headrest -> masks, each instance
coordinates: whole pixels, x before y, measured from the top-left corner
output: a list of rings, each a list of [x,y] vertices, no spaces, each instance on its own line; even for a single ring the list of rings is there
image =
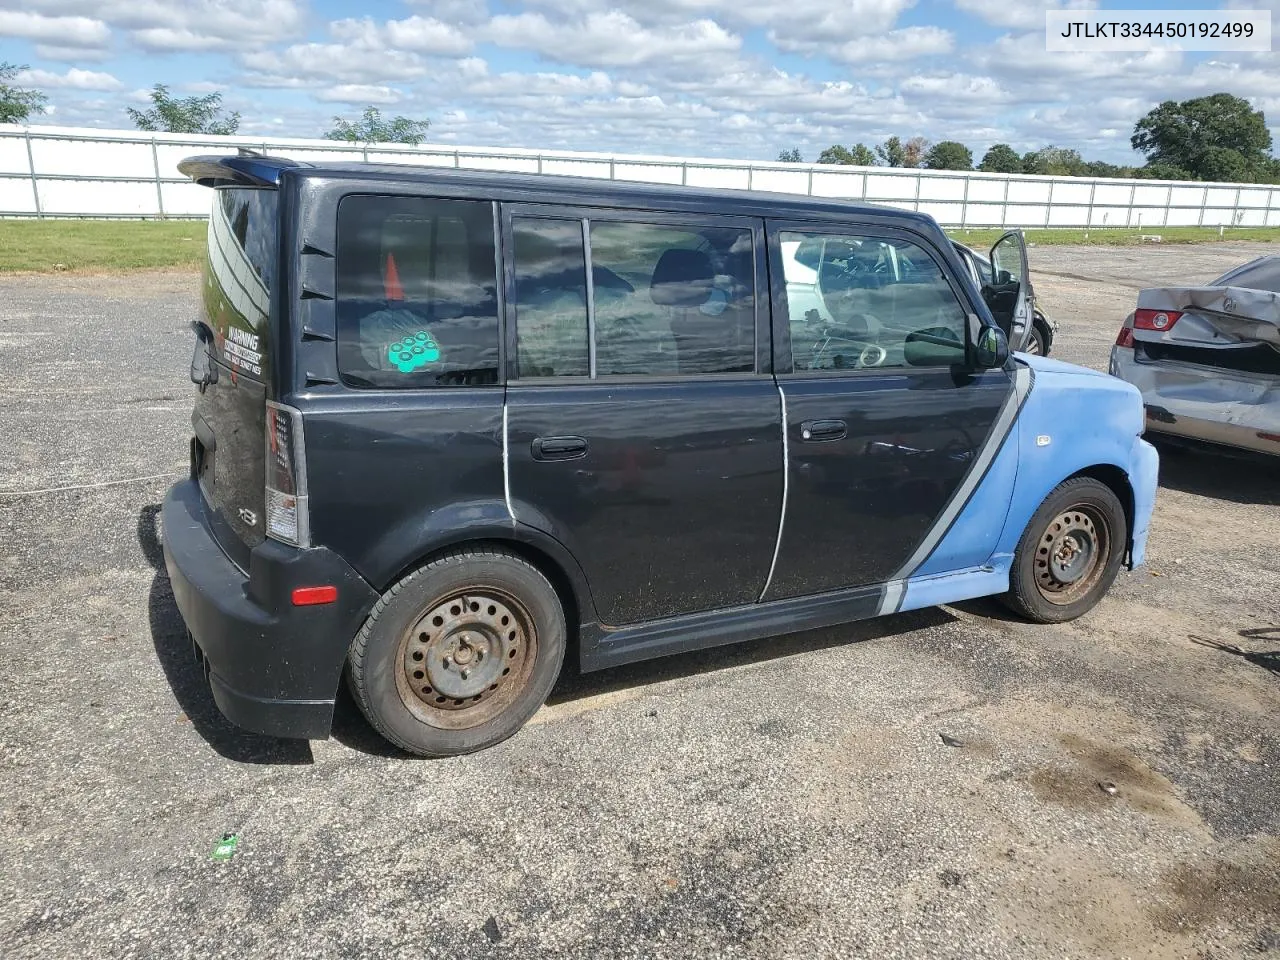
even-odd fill
[[[669,249],[661,255],[651,279],[650,294],[653,303],[663,306],[697,307],[706,302],[714,289],[715,271],[709,256],[703,250]]]

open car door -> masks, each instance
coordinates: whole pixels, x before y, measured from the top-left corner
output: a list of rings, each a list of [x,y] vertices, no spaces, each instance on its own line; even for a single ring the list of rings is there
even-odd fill
[[[1005,331],[1011,350],[1023,350],[1032,332],[1034,312],[1034,292],[1030,282],[1025,240],[1021,230],[1006,232],[990,250],[991,276],[986,277],[981,292],[998,325]]]

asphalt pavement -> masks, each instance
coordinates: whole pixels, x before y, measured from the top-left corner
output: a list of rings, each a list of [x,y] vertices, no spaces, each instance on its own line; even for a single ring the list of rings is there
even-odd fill
[[[221,719],[189,650],[161,563],[156,516],[166,485],[185,471],[192,386],[187,379],[199,278],[182,273],[11,278],[0,280],[0,947],[4,957],[755,957],[1280,957],[1280,468],[1173,452],[1165,457],[1148,567],[1123,575],[1107,599],[1082,621],[1054,627],[1025,625],[986,600],[567,678],[531,724],[507,743],[476,755],[441,761],[411,760],[383,746],[344,697],[332,740],[307,743],[249,736]],[[1138,284],[1210,276],[1246,258],[1249,246],[1031,251],[1044,308],[1061,322],[1055,354],[1099,368]],[[226,833],[239,838],[230,860],[210,859]]]

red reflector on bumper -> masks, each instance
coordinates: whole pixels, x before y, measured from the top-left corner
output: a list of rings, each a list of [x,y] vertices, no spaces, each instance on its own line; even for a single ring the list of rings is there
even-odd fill
[[[1116,340],[1116,345],[1122,347],[1134,347],[1134,342],[1132,328],[1126,326],[1122,326]]]
[[[300,587],[292,590],[292,602],[294,606],[316,605],[332,603],[337,600],[337,587],[331,586]]]

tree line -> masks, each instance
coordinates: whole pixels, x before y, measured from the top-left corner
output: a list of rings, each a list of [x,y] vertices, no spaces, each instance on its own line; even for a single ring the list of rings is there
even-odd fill
[[[1280,183],[1280,159],[1272,155],[1272,140],[1263,111],[1252,108],[1247,101],[1226,92],[1179,102],[1165,101],[1142,117],[1135,126],[1130,145],[1147,159],[1140,167],[1085,160],[1076,149],[1051,145],[1021,154],[1006,142],[989,147],[975,168],[973,150],[954,139],[933,143],[918,135],[905,141],[894,135],[873,148],[861,143],[828,146],[815,158],[818,164],[876,166],[1109,178],[1134,178],[1223,182]],[[799,150],[793,147],[777,155],[780,162],[804,162]]]
[[[815,162],[825,164],[1112,178],[1137,178],[1223,182],[1280,183],[1280,159],[1272,155],[1272,140],[1263,111],[1252,108],[1248,101],[1225,92],[1179,102],[1165,101],[1142,117],[1135,126],[1130,145],[1147,159],[1140,167],[1085,160],[1076,149],[1051,145],[1021,154],[1007,143],[997,143],[988,148],[975,168],[973,150],[954,139],[932,143],[920,135],[906,140],[893,136],[873,148],[859,142],[849,146],[834,144],[821,151]],[[137,129],[161,132],[231,135],[239,131],[240,113],[224,111],[220,92],[176,98],[166,85],[157,83],[150,92],[151,105],[148,109],[125,108]],[[384,118],[377,107],[370,105],[353,121],[336,115],[324,138],[354,143],[422,143],[431,121],[398,116]],[[48,99],[42,92],[19,87],[13,82],[24,68],[4,61],[0,66],[0,123],[19,123],[44,111]],[[781,162],[804,162],[799,148],[790,148],[777,155]]]

